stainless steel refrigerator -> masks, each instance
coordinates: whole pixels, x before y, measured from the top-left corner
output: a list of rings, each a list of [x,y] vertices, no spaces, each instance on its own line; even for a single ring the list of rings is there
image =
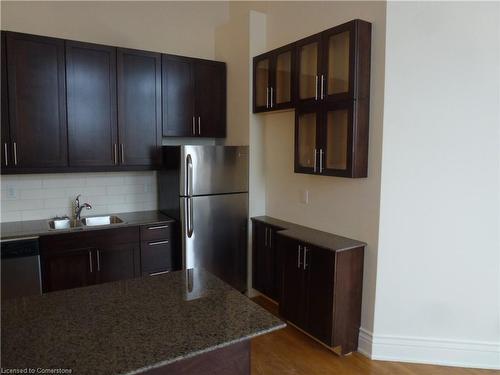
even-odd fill
[[[178,220],[177,232],[182,253],[180,262],[183,269],[196,268],[203,268],[217,276],[238,290],[246,292],[248,203],[248,146],[163,146],[163,168],[158,173],[158,187],[160,211]]]

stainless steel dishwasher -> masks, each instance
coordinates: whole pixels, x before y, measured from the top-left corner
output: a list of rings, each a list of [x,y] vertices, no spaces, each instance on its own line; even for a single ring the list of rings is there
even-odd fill
[[[4,300],[12,298],[28,296],[41,294],[41,278],[39,248],[37,236],[36,237],[25,238],[0,241],[1,253],[1,299]]]

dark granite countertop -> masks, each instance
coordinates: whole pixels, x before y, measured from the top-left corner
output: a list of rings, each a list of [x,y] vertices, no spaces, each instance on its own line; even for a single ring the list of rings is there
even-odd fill
[[[0,223],[0,238],[3,240],[26,237],[32,237],[50,234],[65,233],[70,232],[108,229],[117,227],[142,225],[170,221],[174,220],[158,211],[140,211],[138,212],[112,213],[109,215],[115,215],[122,219],[123,223],[104,226],[81,227],[65,230],[51,230],[48,226],[48,220],[42,220],[24,221]]]
[[[2,330],[1,367],[6,368],[71,368],[74,374],[136,374],[285,327],[284,323],[214,276],[202,270],[194,269],[161,275],[102,284],[7,301],[2,304]]]
[[[267,216],[258,216],[251,219],[278,228],[278,234],[301,241],[333,251],[338,251],[347,250],[362,246],[366,246],[366,243],[356,240],[322,231],[317,230],[271,217]]]

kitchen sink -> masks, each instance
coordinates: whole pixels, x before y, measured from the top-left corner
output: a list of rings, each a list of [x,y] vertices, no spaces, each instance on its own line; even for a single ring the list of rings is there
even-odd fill
[[[123,220],[122,220],[116,216],[108,215],[104,216],[102,216],[86,217],[81,219],[81,223],[85,226],[96,226],[107,225],[123,223]]]
[[[59,230],[77,228],[82,226],[81,222],[77,220],[73,220],[68,218],[65,218],[61,219],[53,219],[48,221],[49,228],[53,230]]]

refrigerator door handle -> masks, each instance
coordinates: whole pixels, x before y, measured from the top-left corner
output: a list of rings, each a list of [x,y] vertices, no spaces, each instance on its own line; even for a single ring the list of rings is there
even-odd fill
[[[192,158],[190,154],[189,153],[186,157],[186,195],[189,197],[193,195],[192,189],[193,177],[193,167]]]
[[[187,226],[187,237],[191,239],[193,232],[193,207],[192,198],[187,198],[186,201],[186,206],[187,204],[186,210],[186,214],[187,218],[186,222]]]

